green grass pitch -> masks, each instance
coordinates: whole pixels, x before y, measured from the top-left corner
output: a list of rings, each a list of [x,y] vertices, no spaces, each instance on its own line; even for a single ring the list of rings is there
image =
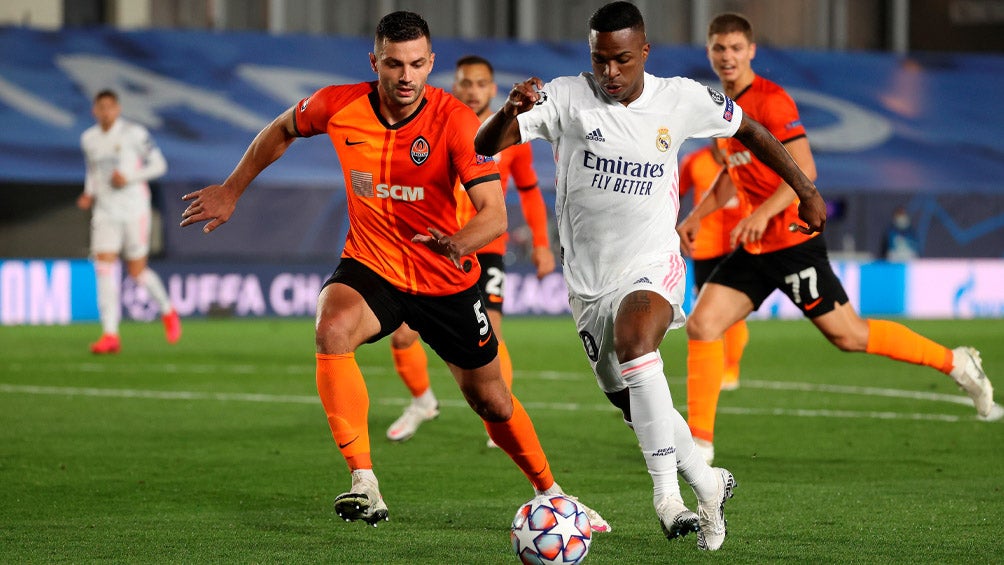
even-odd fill
[[[433,385],[442,403],[442,415],[404,444],[391,444],[383,434],[406,403],[407,391],[393,373],[387,341],[361,348],[357,355],[369,387],[373,458],[392,519],[376,528],[341,521],[333,512],[332,499],[349,486],[348,473],[330,435],[314,387],[313,328],[311,320],[189,320],[180,343],[168,347],[158,325],[128,323],[122,327],[123,353],[112,357],[90,356],[86,347],[99,333],[98,326],[0,327],[0,561],[6,563],[184,563],[513,564],[507,527],[518,506],[532,496],[531,486],[502,452],[485,448],[485,432],[439,360],[431,356]],[[871,356],[839,353],[807,322],[753,322],[739,390],[721,394],[715,462],[732,470],[740,484],[726,509],[730,533],[719,553],[700,553],[694,536],[666,542],[652,508],[650,482],[635,439],[595,385],[570,318],[508,318],[503,329],[516,367],[515,391],[530,412],[560,484],[602,513],[614,530],[594,537],[588,564],[701,563],[999,563],[1004,561],[1004,422],[979,422],[967,397],[939,372]],[[969,344],[981,349],[986,370],[1004,392],[1004,325],[1000,320],[907,322],[911,328],[949,346]],[[685,411],[686,335],[679,329],[667,337],[662,351],[677,407]],[[686,502],[693,504],[693,493],[683,484]]]

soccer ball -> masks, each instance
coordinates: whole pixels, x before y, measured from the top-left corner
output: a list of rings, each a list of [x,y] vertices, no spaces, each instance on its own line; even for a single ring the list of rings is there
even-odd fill
[[[591,541],[591,528],[588,516],[574,499],[561,495],[539,495],[521,506],[514,517],[511,527],[511,538],[512,548],[522,563],[535,565],[552,564],[579,564],[586,557]]]

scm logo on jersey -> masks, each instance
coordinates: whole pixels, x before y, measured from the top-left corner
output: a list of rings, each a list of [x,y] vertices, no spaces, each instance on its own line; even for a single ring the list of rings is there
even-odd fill
[[[417,201],[424,200],[424,187],[420,186],[389,185],[382,183],[376,185],[376,196],[380,198],[412,202]]]
[[[423,137],[419,136],[412,142],[410,150],[410,155],[412,160],[415,165],[422,165],[428,158],[430,154],[430,146],[427,140]]]

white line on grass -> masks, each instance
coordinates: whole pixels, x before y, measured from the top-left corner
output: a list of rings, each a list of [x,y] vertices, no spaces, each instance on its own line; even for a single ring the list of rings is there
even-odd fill
[[[135,398],[165,400],[199,400],[307,404],[320,404],[316,395],[291,395],[182,391],[165,391],[133,389],[21,385],[0,383],[0,393],[17,394],[126,398]],[[741,415],[847,418],[897,420],[928,420],[954,422],[971,419],[948,414],[881,412],[869,411],[793,409],[779,408],[746,408],[719,406],[719,413]],[[743,387],[782,390],[793,390],[842,394],[854,394],[927,400],[960,404],[969,404],[969,398],[950,395],[865,387],[745,380]],[[530,410],[589,411],[600,412],[614,412],[616,408],[607,404],[557,403],[528,401],[522,403]],[[377,400],[377,404],[403,406],[409,401],[404,398],[385,398]],[[467,407],[466,403],[460,400],[440,399],[440,406],[455,408]]]

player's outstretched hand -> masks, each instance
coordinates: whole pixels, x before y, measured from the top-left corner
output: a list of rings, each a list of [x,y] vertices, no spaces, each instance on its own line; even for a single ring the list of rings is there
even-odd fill
[[[183,195],[181,199],[190,203],[182,215],[181,227],[201,222],[207,222],[203,228],[203,233],[209,233],[229,220],[235,208],[238,196],[232,191],[221,185],[211,185],[202,189]]]
[[[801,200],[798,207],[798,217],[808,225],[804,226],[795,224],[797,231],[807,234],[823,231],[826,220],[826,206],[824,200],[818,192],[808,199]]]
[[[465,268],[461,264],[460,260],[462,256],[455,242],[448,236],[436,228],[429,227],[428,230],[431,235],[417,234],[411,240],[416,243],[422,243],[435,252],[449,258],[457,268],[465,271],[469,271],[470,267]]]
[[[507,99],[504,109],[507,115],[514,116],[529,111],[541,98],[540,88],[543,86],[543,80],[537,77],[532,77],[522,82],[515,83]]]

